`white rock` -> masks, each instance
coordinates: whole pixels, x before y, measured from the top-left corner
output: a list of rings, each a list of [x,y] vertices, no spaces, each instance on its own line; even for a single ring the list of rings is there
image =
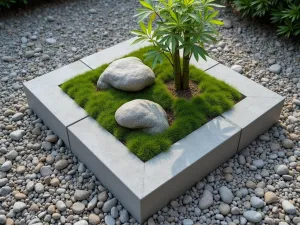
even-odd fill
[[[282,144],[285,148],[290,149],[292,148],[294,144],[292,140],[288,139],[284,139],[282,142]]]
[[[264,165],[264,161],[260,159],[256,159],[258,160],[253,160],[252,164],[258,168],[262,168]]]
[[[10,161],[5,161],[1,166],[1,171],[5,172],[9,171],[12,167],[12,162]]]
[[[16,213],[23,211],[26,207],[26,204],[23,202],[17,201],[19,202],[15,202],[13,206],[13,211]]]
[[[228,204],[230,204],[232,201],[234,197],[234,196],[230,189],[229,189],[225,186],[221,186],[223,187],[220,187],[219,191],[221,199],[222,199],[222,201]]]
[[[76,214],[80,214],[84,211],[85,207],[85,205],[81,202],[76,202],[72,205],[71,209],[72,207],[72,211]]]
[[[64,202],[60,200],[56,202],[56,208],[60,211],[65,211],[66,210],[66,206]]]
[[[183,221],[183,225],[193,225],[194,224],[193,220],[189,219],[184,219]]]
[[[56,43],[56,39],[52,38],[47,38],[46,41],[48,44],[55,44]]]
[[[281,72],[282,68],[279,64],[274,64],[269,67],[269,71],[274,73],[279,74]]]
[[[264,201],[257,197],[253,196],[252,196],[250,200],[251,205],[256,208],[262,208],[264,205]]]
[[[115,118],[118,124],[124,127],[135,129],[143,129],[147,133],[153,134],[162,132],[169,127],[166,111],[165,113],[164,109],[160,105],[148,100],[137,99],[132,101],[131,101],[124,104],[117,110],[115,114]]]
[[[231,20],[227,19],[224,19],[223,22],[224,23],[223,27],[227,29],[231,28],[232,27],[232,23]]]
[[[115,220],[112,216],[108,215],[106,215],[104,219],[106,224],[109,225],[115,225]]]
[[[229,205],[227,204],[221,203],[219,206],[219,210],[221,214],[225,216],[229,214],[231,209]]]
[[[238,65],[234,65],[230,68],[233,70],[241,74],[242,72],[243,74],[243,70],[242,66]]]
[[[17,130],[10,133],[10,138],[13,140],[18,141],[25,135],[25,131],[23,130]]]
[[[7,219],[5,215],[0,215],[0,224],[4,224],[2,225],[6,224]]]
[[[199,202],[199,208],[202,209],[206,209],[210,207],[213,203],[213,196],[211,192],[207,190],[204,190],[203,194]]]
[[[254,211],[245,211],[243,214],[243,215],[249,222],[258,223],[262,220],[262,217],[261,213]]]
[[[35,191],[35,192],[39,193],[43,193],[44,191],[44,185],[41,183],[37,183],[37,185],[36,183],[34,187]]]
[[[81,220],[79,221],[74,223],[74,225],[88,225],[88,222],[85,220]]]
[[[288,174],[289,170],[287,166],[283,164],[279,165],[276,165],[274,168],[274,169],[276,173],[276,174],[280,175],[284,175]]]
[[[124,223],[128,221],[129,220],[129,216],[128,212],[124,209],[120,211],[120,219],[121,223]]]
[[[85,190],[76,190],[74,194],[74,199],[78,201],[84,200],[88,198],[89,196],[89,192]]]
[[[94,196],[90,202],[89,202],[87,206],[87,210],[91,210],[96,206],[97,202],[97,196]]]
[[[283,200],[282,202],[282,206],[285,212],[289,214],[294,214],[296,213],[296,209],[294,205],[290,202],[287,200]]]
[[[59,161],[55,163],[55,169],[58,170],[62,170],[66,168],[66,166],[67,168],[69,164],[67,160],[66,159],[63,159],[59,160]]]
[[[40,172],[43,177],[50,176],[52,174],[52,170],[51,166],[43,166],[42,168],[41,166]]]
[[[117,199],[113,198],[114,199],[111,199],[105,202],[102,208],[102,211],[105,212],[110,212],[111,208],[115,206],[117,203]]]
[[[300,106],[300,100],[298,99],[293,99],[292,103],[298,106]]]
[[[141,60],[135,57],[126,57],[128,58],[123,58],[115,61],[108,66],[106,70],[102,73],[98,80],[97,85],[98,89],[106,89],[112,87],[120,90],[127,91],[139,91],[150,85],[154,83],[155,76],[152,70],[147,66],[143,64]]]
[[[14,114],[11,119],[13,121],[17,121],[23,118],[24,116],[24,114],[19,112],[15,114]]]

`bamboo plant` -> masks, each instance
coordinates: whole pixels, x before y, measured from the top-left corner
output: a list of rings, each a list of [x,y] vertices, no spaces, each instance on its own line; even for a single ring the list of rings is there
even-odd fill
[[[219,34],[215,26],[224,24],[215,18],[219,13],[213,8],[221,6],[214,3],[214,0],[139,0],[142,7],[135,16],[138,18],[140,29],[131,31],[138,37],[133,43],[147,41],[153,44],[153,49],[147,53],[146,60],[152,60],[152,66],[154,69],[157,63],[161,63],[164,57],[169,61],[173,68],[176,90],[189,89],[189,68],[190,60],[193,55],[198,62],[200,57],[206,60],[207,53],[204,47],[207,44],[216,42],[216,36]],[[146,25],[145,20],[148,21]]]

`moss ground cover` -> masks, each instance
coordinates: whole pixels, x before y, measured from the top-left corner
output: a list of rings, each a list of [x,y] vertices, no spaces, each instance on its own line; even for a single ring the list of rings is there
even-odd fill
[[[224,82],[214,78],[203,71],[198,69],[193,66],[190,67],[190,79],[199,85],[200,93],[190,99],[179,98],[172,95],[168,89],[166,83],[174,79],[172,67],[166,59],[159,65],[153,70],[156,76],[155,84],[139,92],[126,92],[114,89],[102,90],[97,90],[96,83],[101,73],[107,68],[108,64],[102,66],[97,69],[78,76],[62,84],[61,88],[66,93],[79,105],[86,110],[89,115],[95,119],[98,123],[126,145],[128,149],[143,161],[147,161],[163,151],[167,151],[172,144],[183,138],[197,129],[213,118],[230,109],[242,96],[238,91]],[[173,113],[175,119],[168,129],[162,133],[154,135],[147,134],[141,131],[128,129],[120,126],[116,123],[114,116],[117,109],[123,104],[134,99],[146,99],[160,104],[165,110]],[[144,54],[150,49],[146,47],[132,53],[126,56],[134,56],[139,58],[150,67],[151,63],[144,60]]]

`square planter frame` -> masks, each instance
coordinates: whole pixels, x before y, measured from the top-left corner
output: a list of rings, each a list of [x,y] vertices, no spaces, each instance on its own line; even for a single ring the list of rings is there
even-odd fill
[[[267,130],[278,120],[283,106],[284,98],[225,66],[210,58],[205,61],[201,59],[197,62],[192,58],[191,64],[205,71],[209,74],[235,87],[245,98],[228,111],[210,121],[184,138],[172,145],[169,151],[160,154],[144,163],[133,154],[111,134],[103,128],[67,95],[63,92],[59,86],[69,79],[107,63],[148,45],[148,43],[131,45],[134,39],[131,39],[89,56],[28,82],[24,83],[25,91],[29,105],[39,117],[43,119],[44,123],[58,135],[72,151],[114,195],[135,218],[139,222],[143,222],[150,216],[191,187],[198,181],[225,162]]]

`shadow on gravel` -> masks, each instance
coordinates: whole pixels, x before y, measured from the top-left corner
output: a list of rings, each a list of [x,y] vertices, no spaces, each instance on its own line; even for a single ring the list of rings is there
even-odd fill
[[[22,3],[12,5],[10,8],[0,8],[0,22],[2,22],[2,20],[7,18],[8,15],[11,15],[9,16],[19,13],[21,10],[23,14],[24,13],[29,12],[35,9],[36,8],[47,5],[49,7],[60,4],[65,4],[69,2],[74,2],[74,0],[28,0],[28,4],[24,4]]]

